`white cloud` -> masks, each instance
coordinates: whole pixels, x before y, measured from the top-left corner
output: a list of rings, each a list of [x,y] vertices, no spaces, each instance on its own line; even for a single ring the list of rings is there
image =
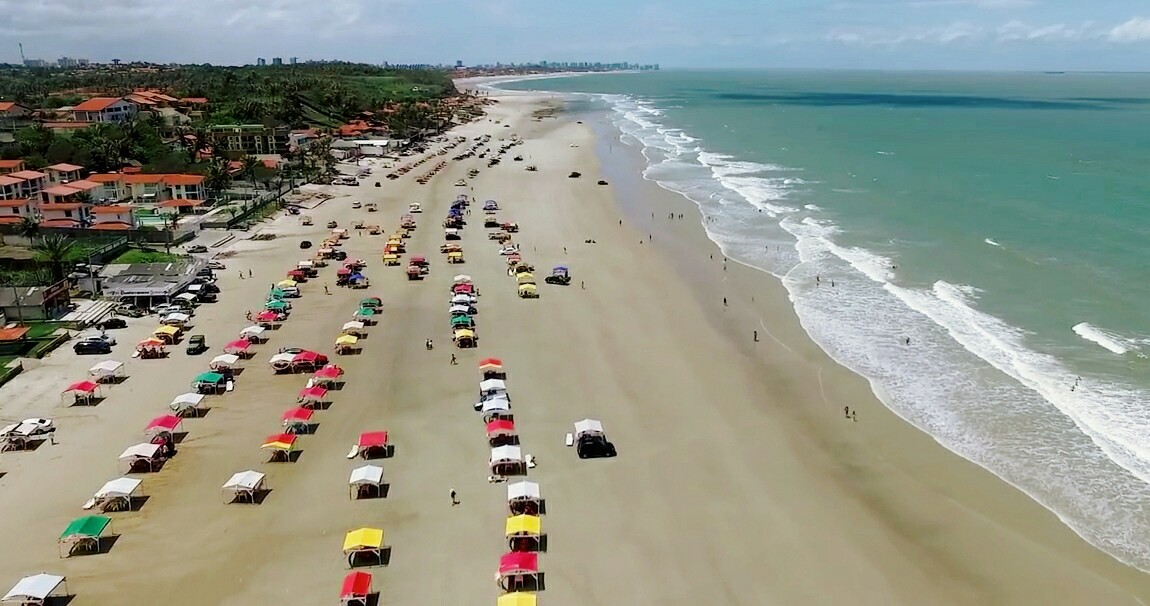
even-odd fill
[[[1107,36],[1109,40],[1116,42],[1133,42],[1150,40],[1150,18],[1135,17],[1123,23],[1110,29]]]
[[[975,6],[983,8],[998,9],[1020,8],[1030,6],[1037,4],[1037,0],[912,0],[907,4],[914,7],[957,6]]]
[[[996,32],[998,42],[1035,41],[1071,41],[1100,38],[1102,32],[1091,22],[1087,22],[1077,25],[1058,24],[1035,26],[1016,21],[1011,21],[998,28]]]
[[[944,26],[936,27],[910,28],[899,30],[888,30],[876,28],[849,28],[833,30],[824,37],[828,40],[848,45],[869,46],[894,46],[911,42],[948,44],[980,36],[984,32],[981,27],[963,22],[959,22]]]

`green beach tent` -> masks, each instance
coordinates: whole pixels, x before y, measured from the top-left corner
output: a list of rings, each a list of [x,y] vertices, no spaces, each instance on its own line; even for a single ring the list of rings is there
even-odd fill
[[[194,379],[193,384],[198,384],[202,383],[209,384],[218,384],[224,382],[224,377],[222,374],[214,372],[203,372]]]
[[[285,298],[286,294],[283,290],[277,288],[273,288],[268,295],[269,299],[281,299]]]
[[[271,300],[265,304],[265,308],[269,310],[285,310],[288,304],[283,301],[276,299],[278,300]]]
[[[361,300],[359,304],[364,308],[370,308],[374,309],[382,306],[382,302],[379,298],[375,297],[370,297]]]
[[[68,555],[77,549],[85,549],[89,550],[93,548],[98,551],[101,537],[106,529],[111,525],[111,519],[105,516],[93,515],[74,519],[66,528],[59,537],[58,544],[69,544]]]
[[[376,310],[368,307],[361,307],[356,313],[357,316],[362,316],[364,317],[373,316],[376,314]]]
[[[464,326],[470,326],[472,322],[470,316],[464,315],[459,315],[451,318],[451,327]]]

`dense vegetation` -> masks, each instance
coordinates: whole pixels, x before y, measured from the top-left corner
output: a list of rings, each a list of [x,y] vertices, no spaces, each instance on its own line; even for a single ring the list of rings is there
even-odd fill
[[[15,100],[31,107],[58,107],[75,103],[94,94],[121,96],[138,89],[158,89],[177,97],[204,97],[211,101],[208,124],[247,123],[272,123],[303,127],[310,125],[333,126],[363,111],[377,110],[389,104],[430,101],[454,94],[450,72],[443,70],[387,69],[361,64],[331,62],[280,66],[223,67],[207,65],[166,66],[110,66],[77,70],[49,69],[0,69],[0,100]]]

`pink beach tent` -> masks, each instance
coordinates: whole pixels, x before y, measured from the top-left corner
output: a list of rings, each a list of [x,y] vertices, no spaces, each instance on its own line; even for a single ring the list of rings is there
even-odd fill
[[[74,383],[68,386],[62,393],[68,393],[72,392],[80,394],[90,395],[94,394],[99,385],[95,382],[86,380]]]
[[[180,417],[173,415],[165,415],[155,418],[150,421],[143,432],[147,435],[154,435],[166,432],[171,433],[182,424],[182,420]]]
[[[316,403],[325,401],[327,396],[328,390],[320,386],[314,386],[302,389],[298,395],[298,401],[303,402]]]
[[[388,433],[385,431],[376,431],[374,432],[365,432],[360,435],[357,445],[361,452],[368,449],[375,448],[386,448],[388,441]]]
[[[486,424],[486,432],[489,437],[513,435],[515,432],[514,422],[510,420],[496,419]]]
[[[528,574],[533,574],[538,572],[538,554],[533,552],[508,552],[500,558],[499,574],[502,576],[508,576]]]
[[[224,347],[224,352],[228,354],[239,355],[246,353],[249,349],[251,345],[250,341],[243,339],[228,342]]]
[[[372,592],[372,574],[361,571],[355,571],[347,574],[344,579],[341,586],[340,595],[341,604],[366,603],[368,597]]]

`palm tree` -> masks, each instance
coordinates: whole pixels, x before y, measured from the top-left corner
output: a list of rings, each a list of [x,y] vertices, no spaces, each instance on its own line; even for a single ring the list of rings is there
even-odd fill
[[[246,155],[240,159],[240,173],[244,176],[245,180],[251,183],[254,189],[256,185],[256,171],[258,167],[262,166],[262,162],[253,156],[250,155]]]
[[[24,216],[16,227],[18,234],[31,240],[35,238],[39,234],[40,228],[40,222],[36,217]]]
[[[165,253],[170,254],[172,239],[172,231],[177,227],[179,220],[178,211],[161,215],[163,231],[165,232],[165,237],[164,241],[165,247]]]
[[[227,162],[222,160],[216,159],[211,162],[205,174],[205,179],[204,183],[205,187],[209,193],[209,198],[214,198],[228,189],[231,185],[232,179]]]
[[[48,264],[54,281],[64,280],[64,264],[69,258],[70,251],[74,244],[74,240],[63,234],[53,233],[41,237],[33,246],[38,261]]]

